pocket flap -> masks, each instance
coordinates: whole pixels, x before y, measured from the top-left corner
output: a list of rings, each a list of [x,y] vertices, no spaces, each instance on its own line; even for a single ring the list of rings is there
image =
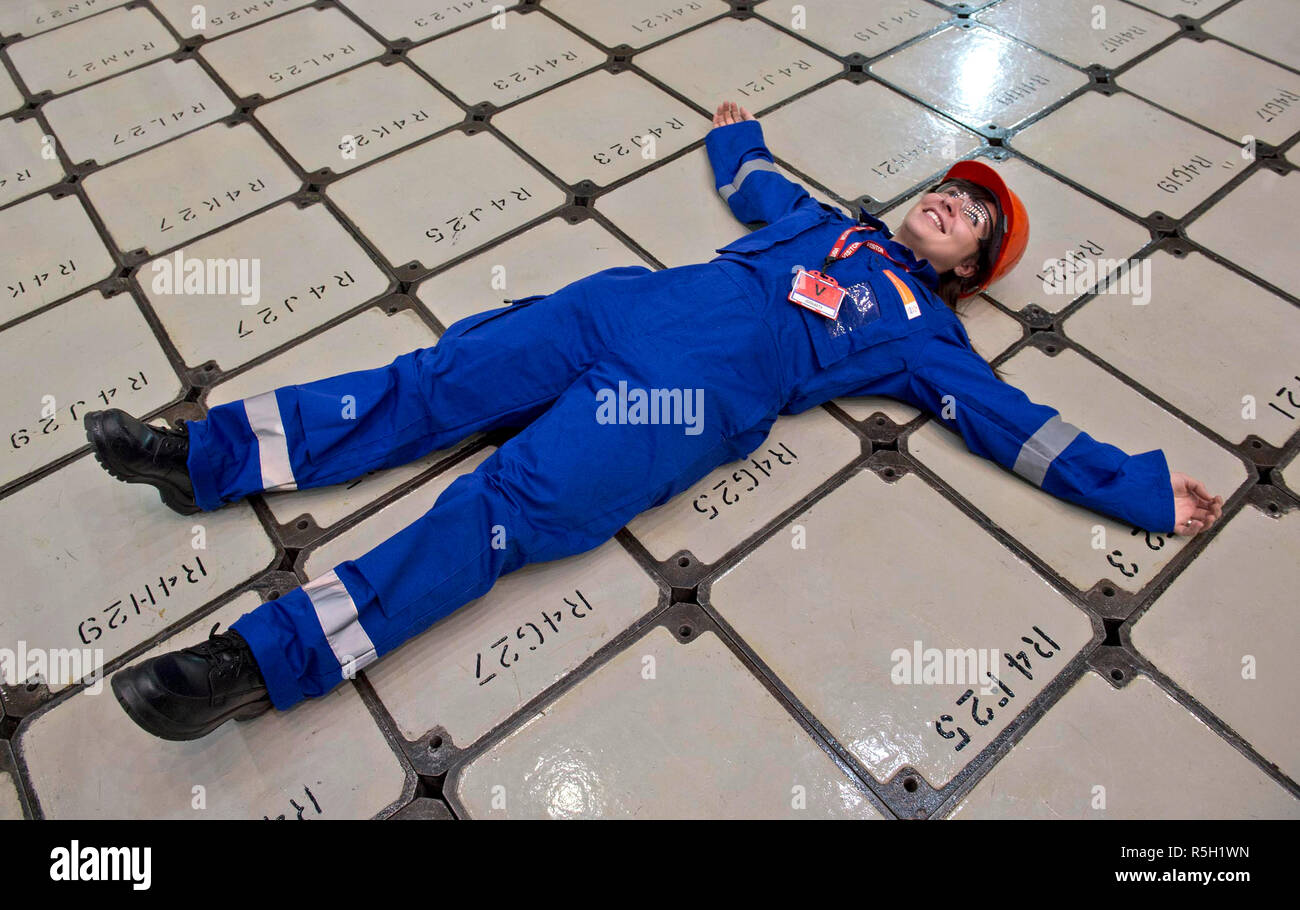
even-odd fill
[[[507,300],[507,306],[493,308],[469,315],[451,324],[441,337],[456,337],[462,335],[489,320],[505,314],[549,296],[548,294],[539,294],[521,298]]]

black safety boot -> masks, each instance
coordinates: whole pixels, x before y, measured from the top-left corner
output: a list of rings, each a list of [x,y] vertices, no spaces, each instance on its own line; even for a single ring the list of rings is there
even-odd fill
[[[207,640],[195,646],[157,656],[118,672],[112,677],[111,685],[116,697],[129,716],[142,728],[158,737],[170,740],[192,740],[206,735],[230,719],[247,720],[265,713],[272,705],[266,686],[249,646],[239,634],[230,630],[217,635],[215,624]]]
[[[130,483],[147,483],[159,489],[163,503],[184,516],[199,513],[187,465],[189,446],[188,429],[176,430],[148,425],[119,409],[88,412],[84,417],[83,424],[97,460],[114,478]]]

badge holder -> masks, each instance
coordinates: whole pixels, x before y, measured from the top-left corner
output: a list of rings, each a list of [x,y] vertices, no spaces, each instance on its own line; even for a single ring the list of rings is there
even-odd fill
[[[823,274],[815,270],[811,271],[799,268],[795,276],[788,299],[792,302],[829,319],[836,320],[838,311],[846,293],[831,276]]]

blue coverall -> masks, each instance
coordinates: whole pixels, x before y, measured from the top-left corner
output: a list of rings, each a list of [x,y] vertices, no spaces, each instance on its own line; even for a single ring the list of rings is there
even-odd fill
[[[642,511],[665,502],[726,462],[746,457],[763,442],[778,415],[798,413],[837,396],[886,395],[939,416],[974,452],[1012,470],[1052,494],[1152,531],[1172,531],[1175,517],[1169,470],[1160,449],[1134,456],[1095,440],[1001,380],[972,348],[960,322],[934,293],[939,277],[864,210],[858,220],[819,202],[776,171],[756,120],[714,128],[705,141],[719,191],[739,221],[768,223],[725,247],[711,262],[655,271],[639,266],[606,269],[545,295],[536,295],[457,321],[432,346],[399,356],[389,365],[293,386],[211,408],[206,420],[190,423],[189,468],[199,506],[207,511],[259,491],[301,489],[346,481],[373,469],[403,464],[474,433],[504,426],[525,427],[467,475],[457,478],[422,517],[367,553],[247,613],[231,626],[248,641],[277,709],[326,692],[350,675],[490,589],[498,577],[529,563],[553,560],[596,548]],[[598,421],[597,413],[622,381],[628,389],[703,389],[702,432],[688,432],[681,424]],[[887,255],[863,247],[828,270],[848,293],[834,322],[787,301],[795,265],[818,269],[842,231],[859,222],[877,229],[849,237],[874,239]]]

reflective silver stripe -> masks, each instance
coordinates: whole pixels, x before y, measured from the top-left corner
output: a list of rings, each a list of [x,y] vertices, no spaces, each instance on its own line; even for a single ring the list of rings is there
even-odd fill
[[[1075,438],[1081,431],[1076,427],[1062,420],[1058,414],[1049,419],[1023,444],[1013,467],[1015,473],[1041,487],[1044,477],[1052,462]]]
[[[263,491],[269,491],[298,489],[290,462],[286,439],[275,394],[271,391],[244,400],[243,403],[250,426],[258,442]]]
[[[302,586],[310,600],[323,633],[347,679],[377,659],[374,645],[360,623],[356,605],[335,572],[332,570]]]
[[[756,158],[744,162],[736,173],[732,183],[718,188],[723,200],[727,201],[731,195],[738,191],[747,176],[757,170],[777,171],[775,164],[764,159]]]

